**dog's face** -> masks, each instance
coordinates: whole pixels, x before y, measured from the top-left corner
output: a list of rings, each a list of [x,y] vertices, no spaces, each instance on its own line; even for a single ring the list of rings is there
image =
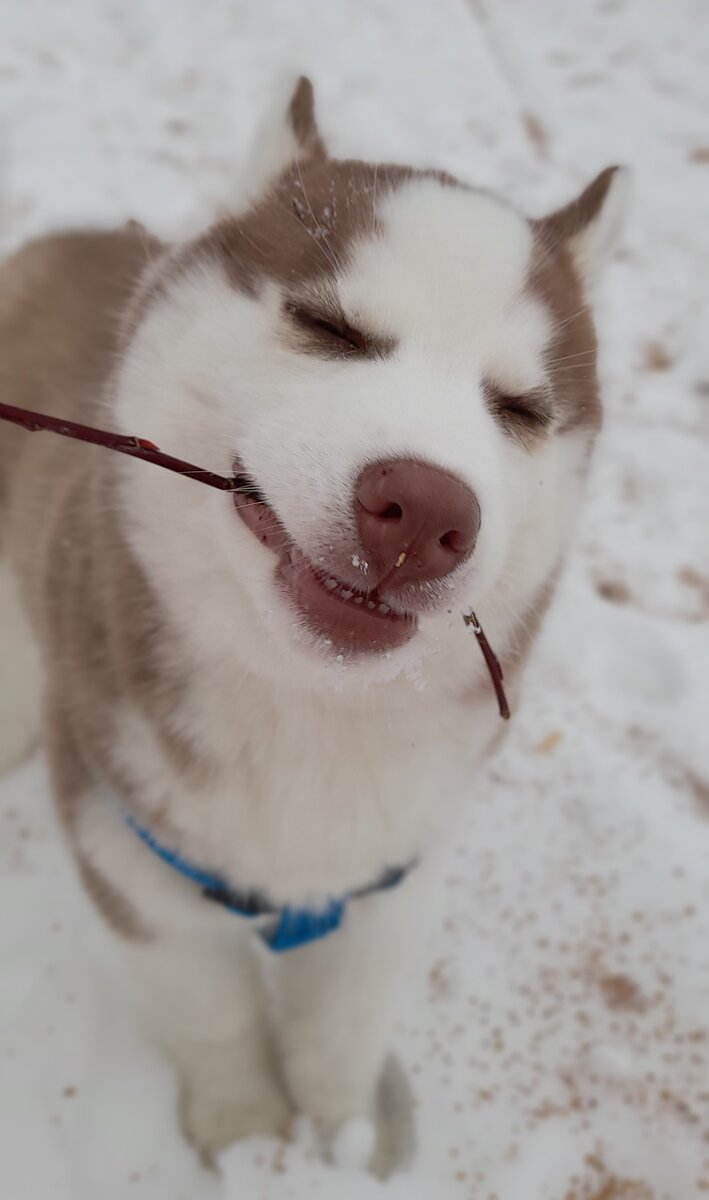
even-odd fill
[[[505,203],[436,173],[330,160],[315,128],[309,84],[300,82],[279,135],[284,155],[250,207],[169,256],[152,272],[136,302],[137,319],[118,381],[120,423],[202,466],[246,476],[246,490],[233,499],[132,466],[126,496],[132,532],[156,582],[179,600],[204,636],[236,647],[245,663],[281,678],[373,680],[439,660],[455,675],[465,633],[460,614],[473,606],[500,639],[528,614],[558,560],[578,500],[588,455],[600,418],[593,328],[583,289],[614,237],[621,204],[622,174],[605,171],[576,202],[543,221],[530,222]]]

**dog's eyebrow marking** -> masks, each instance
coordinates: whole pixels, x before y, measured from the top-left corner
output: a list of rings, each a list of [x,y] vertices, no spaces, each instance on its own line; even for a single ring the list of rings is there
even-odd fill
[[[556,432],[561,434],[581,428],[596,430],[600,427],[602,414],[596,364],[597,347],[595,331],[590,309],[583,295],[581,285],[567,256],[546,246],[537,230],[534,250],[525,286],[527,291],[544,305],[550,319],[550,336],[544,355],[544,364],[547,372],[551,406],[557,418]]]
[[[327,231],[322,239],[318,239],[317,232],[321,227],[317,219],[305,186],[300,163],[297,159],[295,165],[298,176],[298,182],[301,189],[310,214],[312,218],[314,228],[310,229],[307,223],[298,198],[294,195],[292,199],[292,206],[294,214],[310,237],[315,243],[335,274],[340,270],[340,264],[331,250],[327,241]]]
[[[377,234],[376,201],[384,190],[389,195],[413,179],[435,179],[445,186],[458,186],[451,176],[435,171],[421,171],[393,164],[330,159],[316,155],[296,159],[277,181],[257,202],[240,214],[222,218],[180,257],[176,267],[186,271],[192,263],[212,257],[223,265],[232,284],[249,295],[256,295],[264,278],[290,288],[296,281],[313,283],[336,277],[346,266],[353,249],[360,240]],[[307,117],[308,96],[305,88],[296,107],[304,106],[299,116]]]

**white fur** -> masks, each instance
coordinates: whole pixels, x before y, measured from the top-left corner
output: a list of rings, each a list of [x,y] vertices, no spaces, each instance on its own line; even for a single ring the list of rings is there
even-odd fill
[[[121,941],[114,944],[114,961],[109,965],[118,967],[128,995],[135,1002],[149,1030],[176,1065],[181,1083],[181,1118],[186,1132],[205,1154],[213,1155],[238,1139],[259,1134],[279,1135],[285,1131],[289,1113],[289,1102],[283,1087],[253,944],[236,928],[224,929],[216,936],[205,927],[198,939],[175,926],[172,933],[164,932],[158,944],[144,945]]]
[[[235,290],[218,267],[199,262],[151,307],[122,364],[113,401],[120,425],[143,433],[171,452],[228,474],[238,454],[300,546],[314,562],[353,561],[352,485],[366,464],[389,454],[422,457],[465,479],[479,496],[483,519],[475,555],[451,580],[443,609],[423,616],[412,643],[387,655],[345,663],[301,628],[273,583],[274,558],[237,519],[230,497],[130,462],[124,464],[121,503],[127,535],[167,610],[191,685],[173,713],[174,728],[216,763],[214,778],[199,789],[174,772],[145,718],[129,708],[117,714],[115,754],[152,811],[168,811],[176,843],[196,861],[286,903],[313,904],[371,882],[384,867],[422,860],[402,888],[351,904],[344,930],[324,942],[275,960],[257,945],[249,924],[208,905],[136,840],[108,795],[84,807],[79,841],[101,871],[137,900],[159,943],[120,950],[185,1078],[188,1127],[210,1151],[255,1128],[273,1132],[290,1106],[313,1118],[340,1159],[354,1153],[342,1125],[365,1118],[379,1122],[380,1169],[390,1166],[375,1100],[396,998],[423,939],[440,870],[440,853],[460,802],[475,792],[475,770],[500,723],[484,663],[459,614],[474,605],[494,646],[504,647],[561,555],[579,498],[588,439],[583,432],[553,438],[531,453],[505,435],[483,401],[484,376],[513,392],[545,383],[544,352],[553,330],[549,313],[523,290],[533,248],[529,226],[515,211],[483,195],[426,181],[411,182],[378,204],[379,233],[359,245],[336,284],[347,315],[397,339],[397,351],[384,361],[335,362],[302,355],[277,336],[280,299],[274,284],[255,298]],[[610,230],[603,221],[583,252],[604,249]],[[288,138],[262,150],[269,175]],[[283,1077],[278,1081],[268,1054],[270,1036],[279,1046]],[[473,705],[463,697],[477,686],[482,697]]]

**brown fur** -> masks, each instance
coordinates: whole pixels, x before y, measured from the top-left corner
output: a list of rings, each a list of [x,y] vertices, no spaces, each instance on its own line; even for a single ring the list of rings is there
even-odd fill
[[[110,927],[122,936],[132,940],[148,940],[152,935],[132,904],[99,870],[81,849],[75,834],[75,824],[79,809],[92,782],[92,773],[82,754],[74,732],[75,726],[67,710],[65,699],[50,683],[45,703],[44,740],[55,802],[61,819],[70,841],[80,877],[88,894]]]
[[[162,618],[158,604],[122,538],[112,500],[113,459],[101,450],[47,435],[27,433],[0,422],[0,496],[9,511],[3,523],[6,540],[42,650],[48,699],[45,732],[54,789],[61,817],[71,837],[78,805],[96,773],[112,779],[111,736],[114,706],[119,699],[131,700],[149,712],[164,746],[184,771],[203,769],[199,755],[190,753],[169,725],[172,697],[180,682],[160,666]],[[154,246],[140,232],[125,230],[117,233],[63,235],[30,244],[10,260],[0,273],[0,395],[6,401],[79,420],[110,425],[110,411],[97,412],[115,356],[121,312]],[[86,862],[78,861],[82,878],[109,921],[126,934],[144,936],[145,932],[126,901]],[[136,800],[123,789],[125,803]]]
[[[316,284],[326,285],[337,271],[344,267],[357,240],[376,231],[375,207],[385,194],[410,179],[425,175],[402,167],[347,161],[312,159],[306,162],[299,160],[284,172],[259,203],[245,213],[219,222],[191,247],[182,263],[188,267],[198,257],[217,258],[224,266],[234,285],[254,295],[265,281],[277,282],[296,299],[303,290]]]
[[[315,116],[315,107],[313,86],[309,78],[302,76],[299,80],[289,105],[288,114],[295,137],[306,157],[325,158],[326,154],[325,147],[320,136]]]
[[[597,341],[590,310],[584,298],[580,281],[571,256],[571,243],[599,214],[617,169],[612,166],[602,171],[575,200],[541,220],[532,222],[536,245],[529,282],[530,289],[537,293],[557,319],[556,331],[547,352],[549,370],[556,403],[563,413],[561,431],[565,433],[584,426],[594,431],[601,427],[602,413],[596,366]]]
[[[554,244],[565,242],[584,230],[595,218],[601,210],[614,176],[618,168],[613,165],[602,171],[584,190],[581,194],[568,204],[535,224],[549,243]]]
[[[154,935],[139,915],[130,900],[118,889],[96,868],[89,858],[77,850],[75,855],[80,878],[87,893],[110,927],[117,933],[128,940],[145,942],[152,940]]]
[[[117,324],[139,273],[154,254],[157,242],[138,231],[129,228],[111,233],[67,233],[29,243],[3,265],[0,295],[0,323],[4,348],[0,362],[0,392],[6,401],[79,419],[95,402],[95,393],[103,382],[116,348]],[[22,456],[31,448],[26,433],[4,425],[0,431],[0,497],[4,494]]]
[[[593,320],[565,242],[548,244],[545,235],[538,235],[528,282],[528,288],[539,297],[550,311],[555,321],[555,329],[546,353],[548,371],[553,394],[553,407],[560,416],[560,432],[569,432],[582,427],[597,431],[602,423],[602,409],[596,363],[597,342]]]

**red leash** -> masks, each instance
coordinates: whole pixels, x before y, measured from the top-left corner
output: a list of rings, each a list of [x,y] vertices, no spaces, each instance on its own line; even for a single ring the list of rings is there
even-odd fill
[[[242,476],[224,477],[162,452],[154,443],[142,438],[111,433],[66,420],[0,403],[0,418],[17,425],[31,432],[49,431],[67,437],[97,445],[152,463],[181,475],[192,478],[214,488],[229,492],[251,491],[253,486]]]

